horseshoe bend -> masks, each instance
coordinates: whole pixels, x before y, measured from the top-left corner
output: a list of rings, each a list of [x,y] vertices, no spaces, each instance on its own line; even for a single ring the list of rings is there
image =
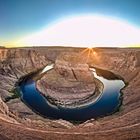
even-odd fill
[[[140,49],[131,48],[120,49],[122,48],[94,48],[94,49],[63,47],[35,47],[33,48],[16,48],[10,49],[4,48],[0,48],[0,127],[0,139],[7,140],[12,139],[16,140],[21,139],[45,139],[95,139],[100,140],[113,139],[117,138],[118,140],[133,139],[140,139],[140,85]]]
[[[36,86],[39,91],[45,95],[45,97],[49,97],[49,101],[50,100],[59,106],[72,107],[78,107],[83,104],[89,101],[86,100],[90,100],[90,98],[94,99],[95,97],[92,96],[97,96],[99,90],[98,88],[102,89],[99,87],[99,81],[95,80],[93,75],[89,68],[89,67],[86,63],[81,60],[78,53],[71,53],[71,55],[67,54],[62,54],[56,59],[54,69],[51,70],[47,72],[38,80]],[[100,86],[102,86],[101,84],[100,82]],[[98,86],[95,85],[97,85],[98,83]]]

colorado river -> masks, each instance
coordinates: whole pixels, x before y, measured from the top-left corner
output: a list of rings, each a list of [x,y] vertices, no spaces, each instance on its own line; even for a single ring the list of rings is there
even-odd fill
[[[109,72],[106,72],[112,77],[107,79],[105,75],[101,73],[99,75],[97,71],[100,70],[95,68],[90,68],[91,71],[93,71],[94,77],[101,81],[102,82],[104,87],[102,92],[99,96],[94,102],[87,105],[83,107],[77,108],[73,108],[55,107],[51,106],[49,102],[36,88],[35,83],[34,76],[38,74],[38,75],[53,69],[53,65],[50,65],[45,67],[42,71],[36,74],[29,75],[23,78],[25,79],[20,82],[19,87],[22,96],[21,97],[22,101],[34,111],[39,114],[45,117],[56,119],[61,119],[77,121],[84,121],[92,118],[96,118],[110,114],[116,111],[119,107],[121,103],[121,92],[120,94],[121,89],[125,86],[124,81],[120,79],[115,77],[116,76]]]

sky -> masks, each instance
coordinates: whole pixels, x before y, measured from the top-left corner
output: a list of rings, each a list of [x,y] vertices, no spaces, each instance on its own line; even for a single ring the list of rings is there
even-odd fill
[[[125,21],[138,28],[140,28],[140,0],[0,0],[0,45],[4,45],[13,41],[19,38],[21,38],[29,35],[35,32],[39,31],[45,27],[46,28],[53,24],[61,19],[68,18],[66,17],[73,16],[79,16],[89,14],[98,14],[102,16],[113,17],[121,19]]]

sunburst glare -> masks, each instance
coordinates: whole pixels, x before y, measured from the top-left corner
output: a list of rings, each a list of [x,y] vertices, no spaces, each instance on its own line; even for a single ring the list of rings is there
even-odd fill
[[[86,58],[86,60],[84,61],[88,62],[90,58],[91,59],[97,59],[98,55],[97,57],[97,52],[95,51],[93,47],[89,47],[80,52],[80,56],[85,56]]]

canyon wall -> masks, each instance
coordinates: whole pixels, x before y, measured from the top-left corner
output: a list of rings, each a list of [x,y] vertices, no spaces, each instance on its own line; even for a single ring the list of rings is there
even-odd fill
[[[89,55],[88,57],[86,52],[82,53],[84,49],[73,48],[49,47],[37,47],[39,48],[31,47],[33,48],[9,49],[1,48],[0,51],[0,139],[5,140],[19,140],[33,139],[37,140],[54,139],[69,139],[67,140],[76,139],[81,139],[112,140],[119,140],[140,139],[140,49],[104,49],[94,49],[94,53]],[[16,82],[23,76],[33,71],[35,71],[46,66],[46,65],[55,61],[57,57],[61,55],[62,52],[72,53],[77,51],[90,67],[96,67],[111,71],[116,74],[122,77],[125,81],[127,86],[122,90],[123,94],[123,102],[121,107],[119,111],[114,114],[96,120],[92,119],[80,124],[74,124],[70,122],[63,120],[54,120],[46,119],[36,114],[29,108],[18,98],[13,99],[6,101],[7,97],[9,97],[13,95]]]

